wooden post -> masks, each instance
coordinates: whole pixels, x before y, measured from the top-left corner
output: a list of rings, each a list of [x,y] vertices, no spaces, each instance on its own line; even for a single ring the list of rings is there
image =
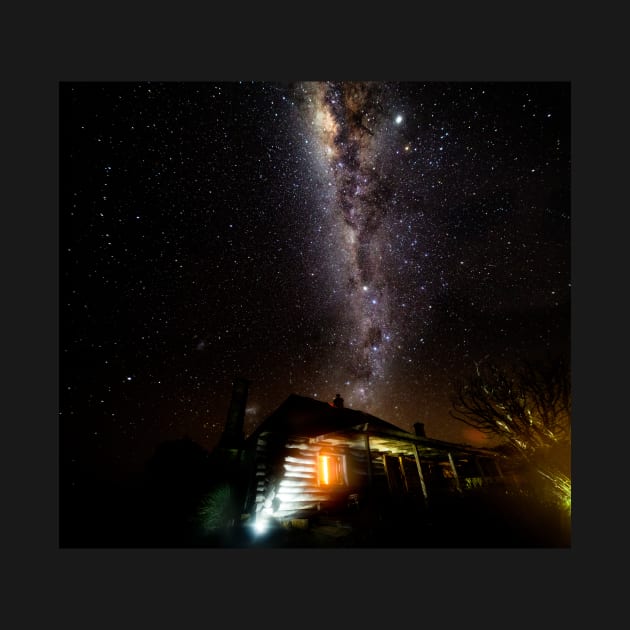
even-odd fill
[[[385,472],[385,476],[387,480],[388,487],[390,492],[390,496],[393,492],[392,483],[390,478],[391,477],[390,472],[390,470],[389,472],[385,453],[381,457],[382,464]]]
[[[373,476],[372,469],[371,454],[369,442],[369,436],[366,432],[365,437],[365,445],[367,456],[367,460],[368,482],[369,488],[372,489],[373,485]]]
[[[404,488],[406,493],[409,493],[409,485],[404,465],[403,457],[399,454],[398,460],[401,473],[403,480]]]
[[[455,477],[456,487],[457,491],[461,493],[462,491],[459,480],[459,478],[454,462],[453,458],[450,452],[449,451],[448,456],[449,462],[452,469]]]
[[[427,501],[428,497],[427,490],[421,465],[420,460],[418,445],[414,443],[414,454],[420,480],[422,491],[425,501]]]
[[[486,486],[486,475],[485,475],[479,459],[475,454],[474,459],[474,461],[477,469],[481,477],[483,487],[484,486]]]

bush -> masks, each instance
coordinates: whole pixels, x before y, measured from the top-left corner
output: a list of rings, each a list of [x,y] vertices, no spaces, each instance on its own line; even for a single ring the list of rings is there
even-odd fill
[[[212,489],[202,500],[198,510],[196,519],[198,528],[202,534],[207,535],[217,532],[233,525],[237,512],[234,497],[234,493],[229,484],[222,484]]]

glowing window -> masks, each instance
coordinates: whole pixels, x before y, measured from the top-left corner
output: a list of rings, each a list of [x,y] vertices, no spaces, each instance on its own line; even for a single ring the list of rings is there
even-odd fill
[[[344,468],[343,456],[331,454],[327,453],[318,455],[318,472],[320,485],[345,485]]]

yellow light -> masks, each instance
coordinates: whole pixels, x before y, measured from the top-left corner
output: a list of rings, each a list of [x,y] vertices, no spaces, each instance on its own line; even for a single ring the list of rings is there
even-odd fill
[[[328,458],[328,456],[321,456],[322,472],[324,485],[329,483]]]

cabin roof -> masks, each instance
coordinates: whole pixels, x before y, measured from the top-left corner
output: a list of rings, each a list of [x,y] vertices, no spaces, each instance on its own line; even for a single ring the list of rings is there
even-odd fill
[[[488,449],[471,447],[467,445],[451,443],[416,435],[370,414],[350,408],[338,408],[329,403],[302,396],[291,394],[283,403],[264,420],[246,440],[255,441],[261,434],[270,433],[321,439],[331,443],[336,442],[350,444],[354,442],[361,443],[362,439],[359,434],[367,433],[378,438],[383,445],[400,445],[400,441],[408,442],[410,454],[413,442],[422,447],[424,453],[433,452],[437,453],[453,449],[461,451],[484,452]]]
[[[369,427],[384,430],[403,431],[400,428],[370,414],[350,408],[338,408],[329,403],[320,401],[307,397],[291,394],[285,401],[260,424],[250,437],[266,432],[281,432],[290,435],[298,435],[306,437],[313,437],[342,430],[369,423]]]

